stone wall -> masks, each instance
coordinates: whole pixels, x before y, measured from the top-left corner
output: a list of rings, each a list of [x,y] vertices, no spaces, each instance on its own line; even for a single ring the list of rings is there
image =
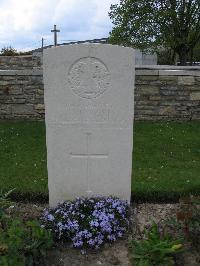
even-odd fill
[[[200,67],[174,67],[172,68],[168,66],[155,66],[148,68],[137,68],[136,72],[135,101],[135,119],[140,120],[200,120]]]
[[[42,73],[38,70],[0,70],[0,119],[44,119],[44,95]]]
[[[135,103],[135,120],[200,120],[200,67],[174,67],[156,66],[142,66],[136,68]],[[44,104],[42,70],[40,69],[27,69],[25,70],[0,70],[0,119],[44,119]]]
[[[41,67],[41,59],[38,57],[30,55],[25,55],[27,56],[0,56],[0,69],[3,70],[17,70],[28,69],[32,69]]]

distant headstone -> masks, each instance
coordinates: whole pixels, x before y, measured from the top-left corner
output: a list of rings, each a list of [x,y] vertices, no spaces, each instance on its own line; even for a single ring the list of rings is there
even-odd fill
[[[133,136],[133,115],[134,93],[134,66],[135,62],[133,49],[103,44],[76,44],[74,45],[62,46],[46,49],[44,52],[44,75],[46,122],[46,133],[47,151],[49,196],[50,206],[54,206],[61,201],[81,196],[103,195],[106,196],[113,195],[130,201],[131,189],[132,154]]]
[[[141,51],[137,49],[135,49],[135,63],[137,66],[140,65],[157,65],[157,55],[156,53],[152,54],[146,54]]]

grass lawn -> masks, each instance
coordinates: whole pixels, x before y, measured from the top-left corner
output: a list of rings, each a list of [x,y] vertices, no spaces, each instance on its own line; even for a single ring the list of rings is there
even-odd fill
[[[181,195],[196,194],[200,194],[200,122],[186,122],[182,123],[170,122],[162,122],[158,123],[148,122],[136,122],[134,126],[134,142],[133,165],[133,179],[132,186],[133,198],[144,200],[165,200],[176,199]],[[28,198],[37,199],[38,195],[40,199],[47,199],[48,194],[47,183],[46,155],[45,138],[45,127],[44,122],[0,122],[0,189],[7,190],[14,187],[16,188],[14,196],[20,198]]]
[[[184,122],[180,123],[174,122],[162,122],[158,123],[148,122],[136,122],[134,129],[134,142],[133,165],[133,173],[132,192],[135,197],[143,200],[156,199],[163,200],[178,199],[180,195],[199,194],[200,196],[200,122]]]

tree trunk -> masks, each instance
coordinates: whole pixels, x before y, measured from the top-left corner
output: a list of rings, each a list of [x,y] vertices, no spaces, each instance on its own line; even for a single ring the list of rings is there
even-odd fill
[[[172,50],[172,54],[171,58],[173,66],[174,65],[176,65],[176,54],[175,50]]]
[[[179,58],[180,62],[180,65],[183,66],[187,65],[187,61],[188,53],[189,52],[187,48],[188,47],[181,47],[178,51]]]
[[[194,65],[193,64],[193,49],[191,49],[190,56],[190,66]]]

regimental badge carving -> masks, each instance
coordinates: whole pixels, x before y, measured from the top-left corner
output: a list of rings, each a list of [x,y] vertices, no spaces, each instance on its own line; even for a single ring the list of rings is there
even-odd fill
[[[82,98],[91,99],[96,98],[102,94],[109,88],[110,82],[110,74],[108,69],[105,64],[98,59],[93,57],[86,57],[80,59],[73,64],[70,69],[68,75],[69,82],[72,90],[74,94],[75,94]]]

